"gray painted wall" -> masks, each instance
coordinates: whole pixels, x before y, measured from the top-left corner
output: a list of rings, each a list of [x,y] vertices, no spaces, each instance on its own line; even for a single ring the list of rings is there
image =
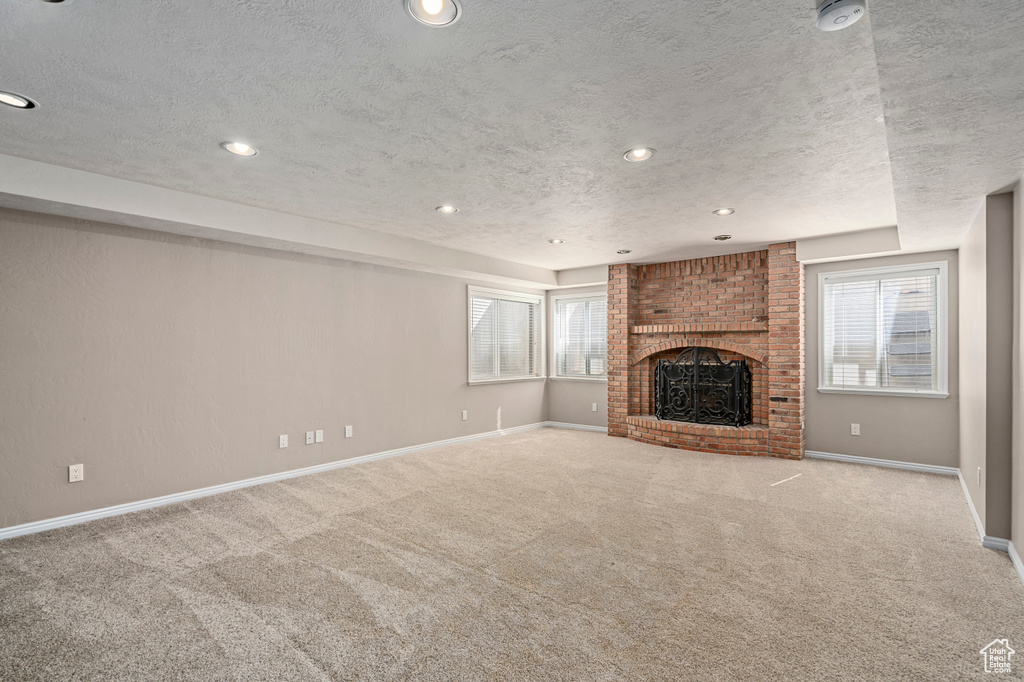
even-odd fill
[[[953,467],[958,466],[958,406],[960,391],[958,386],[957,285],[958,259],[955,250],[810,265],[806,266],[806,409],[805,418],[807,450]],[[818,278],[819,273],[864,269],[945,260],[948,264],[949,292],[949,397],[945,399],[894,396],[825,394],[818,392],[819,305]],[[861,437],[850,436],[850,423],[861,424]]]
[[[986,209],[984,201],[959,249],[960,295],[960,356],[966,370],[987,367],[986,321],[987,313],[986,249],[987,235]],[[986,426],[987,384],[987,372],[965,371],[960,378],[961,409],[960,414],[960,457],[959,466],[969,494],[984,527],[986,519],[986,454],[987,432]]]
[[[987,197],[960,250],[961,264],[961,402],[960,465],[970,496],[982,522],[986,535],[1003,538],[1010,537],[1012,480],[1013,422],[1013,376],[1012,372],[1014,304],[1013,299],[1013,194],[1005,193]]]
[[[467,386],[466,280],[259,249],[37,214],[0,210],[0,498],[0,527],[8,526],[431,441],[495,430],[499,407],[504,428],[547,420],[545,381]],[[67,484],[67,465],[85,463],[85,482]],[[306,446],[303,433],[324,428],[325,443]],[[289,434],[290,448],[278,449],[278,434]],[[344,425],[354,426],[354,438],[344,439]]]
[[[607,427],[607,381],[560,379],[550,379],[547,386],[549,417],[551,421]],[[547,334],[548,332],[547,346],[549,350],[548,374],[553,378],[555,374],[553,337],[554,331],[552,297],[600,293],[607,294],[607,285],[548,291],[547,301],[548,317]],[[598,404],[598,412],[592,411],[593,402]]]
[[[987,197],[986,206],[987,239],[986,271],[988,283],[986,343],[987,347],[986,420],[987,437],[986,508],[985,534],[1001,538],[1010,538],[1012,478],[1012,397],[1013,389],[1011,368],[1013,348],[1013,194],[1005,193]]]

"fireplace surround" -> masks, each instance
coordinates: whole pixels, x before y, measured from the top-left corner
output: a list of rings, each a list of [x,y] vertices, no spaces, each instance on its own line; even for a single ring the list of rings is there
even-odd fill
[[[803,266],[796,260],[794,243],[781,243],[764,250],[716,257],[643,265],[622,264],[609,267],[609,333],[608,388],[609,434],[655,444],[706,452],[798,458],[804,457],[804,417]],[[658,419],[656,378],[659,360],[673,361],[686,349],[705,348],[714,350],[723,362],[744,361],[750,373],[750,423],[739,425],[707,424]]]

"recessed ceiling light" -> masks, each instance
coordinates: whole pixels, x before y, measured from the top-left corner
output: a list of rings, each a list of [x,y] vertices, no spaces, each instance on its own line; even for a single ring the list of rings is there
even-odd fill
[[[633,162],[639,162],[648,160],[653,157],[655,150],[650,148],[635,148],[626,152],[623,157],[626,161]]]
[[[733,235],[724,234],[720,234],[722,235],[716,235],[713,239],[717,241],[726,241],[731,239]]]
[[[254,156],[258,153],[257,150],[242,142],[221,142],[221,147],[233,154],[249,157]]]
[[[618,250],[617,253],[623,255],[631,253],[631,250],[627,249],[621,249],[623,250]]]
[[[440,27],[449,26],[460,18],[462,14],[461,4],[457,0],[406,0],[406,7],[411,16],[419,22],[432,27]]]
[[[714,211],[713,212],[714,215],[723,216],[731,215],[735,213],[735,209],[731,208],[721,208]]]
[[[21,109],[30,109],[35,108],[36,104],[26,97],[9,92],[4,91],[0,91],[0,103],[4,104],[11,107]]]
[[[566,242],[562,239],[551,239],[550,238],[549,243],[554,244],[562,244]]]
[[[436,211],[446,214],[451,214],[459,211],[456,207],[449,205],[444,205],[436,207]]]

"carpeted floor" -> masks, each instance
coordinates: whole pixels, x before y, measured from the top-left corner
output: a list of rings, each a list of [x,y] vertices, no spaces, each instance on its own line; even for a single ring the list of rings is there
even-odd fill
[[[998,636],[1024,652],[1024,591],[1006,554],[981,548],[956,478],[821,461],[796,462],[687,453],[584,432],[546,429],[413,454],[0,542],[0,679],[7,680],[726,680],[985,680],[979,650]],[[1012,676],[1023,672],[1023,652]]]

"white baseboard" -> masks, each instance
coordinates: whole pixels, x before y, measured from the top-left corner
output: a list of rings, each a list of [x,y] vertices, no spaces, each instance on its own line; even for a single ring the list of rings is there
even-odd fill
[[[808,458],[829,460],[891,468],[922,472],[956,476],[959,472],[959,468],[934,465],[921,464],[901,461],[872,458],[838,454],[813,451],[806,451],[805,455]]]
[[[1004,552],[1009,552],[1009,540],[992,536],[985,535],[983,524],[977,511],[961,472],[957,469],[957,475],[963,492],[980,538],[982,546],[991,549]]]
[[[958,472],[959,481],[973,519],[978,533],[983,543],[985,538],[984,527],[979,515],[974,504],[962,474]]]
[[[576,430],[591,431],[605,433],[609,430],[605,427],[561,422],[549,421],[545,423],[545,425],[552,428],[569,429]]]
[[[1009,551],[1009,540],[992,536],[983,535],[981,545],[986,548],[1008,553]]]
[[[386,451],[227,483],[98,509],[9,527],[0,529],[0,540],[119,515],[263,484],[317,473],[444,446],[509,435],[548,427],[587,430],[607,431],[606,428],[556,422],[544,421],[500,430],[469,435]]]
[[[1019,578],[1024,585],[1024,565],[1014,543],[1012,541],[1008,543],[1008,553],[1010,557]]]

